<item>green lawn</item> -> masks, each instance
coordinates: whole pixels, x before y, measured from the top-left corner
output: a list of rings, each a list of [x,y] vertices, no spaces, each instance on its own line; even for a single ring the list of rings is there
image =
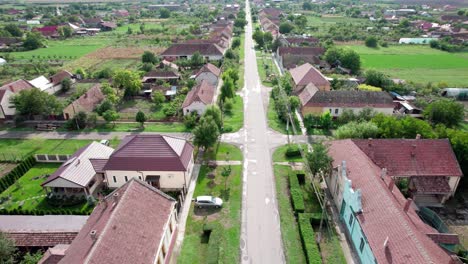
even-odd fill
[[[105,36],[94,36],[92,37],[87,37],[83,38],[77,37],[64,40],[50,40],[46,42],[47,47],[29,51],[21,52],[10,52],[11,55],[18,59],[28,59],[41,57],[42,58],[55,58],[63,60],[71,60],[76,59],[94,51],[109,44],[111,40]]]
[[[353,45],[355,46],[348,46],[360,54],[363,68],[366,69],[375,69],[386,73],[392,77],[420,83],[425,83],[430,82],[435,83],[444,82],[451,86],[465,86],[468,82],[468,62],[467,53],[450,53],[434,49],[427,46],[393,45],[386,48],[381,47],[377,49]]]
[[[281,146],[276,149],[275,150],[273,154],[273,162],[301,162],[303,161],[302,157],[295,157],[289,158],[291,157],[286,157],[285,153],[288,148],[288,145],[285,145]],[[307,144],[300,144],[304,151],[307,152],[308,146],[307,148]]]
[[[288,134],[288,132],[286,129],[286,124],[279,119],[275,109],[275,103],[273,99],[269,97],[269,102],[267,112],[268,124],[270,128],[280,133],[284,134]],[[300,128],[298,124],[299,123],[296,124],[297,134],[301,134]],[[289,130],[289,134],[293,134],[292,128],[290,126]]]
[[[218,143],[214,146],[212,150],[206,152],[204,156],[205,160],[214,160],[225,161],[228,157],[230,161],[242,161],[242,153],[240,149],[236,146],[230,144],[224,143],[218,141]]]
[[[93,141],[92,140],[54,139],[42,139],[39,138],[35,139],[4,139],[0,140],[0,159],[7,160],[11,156],[28,156],[34,154],[73,154],[77,150],[82,147],[83,147]]]
[[[277,67],[273,61],[270,54],[261,52],[262,51],[258,51],[256,52],[257,56],[257,66],[260,78],[261,78],[262,84],[269,87],[273,86],[272,79],[268,80],[268,76],[271,75],[279,76],[279,73]]]
[[[116,70],[119,69],[128,69],[137,70],[137,66],[140,62],[140,60],[134,59],[112,59],[110,60],[105,60],[95,65],[91,68],[91,71],[98,71],[106,69]]]
[[[243,89],[244,85],[245,63],[245,35],[244,33],[240,35],[241,43],[239,49],[240,64],[239,68],[239,72],[238,89]]]
[[[291,170],[291,166],[274,165],[274,170],[278,208],[280,216],[280,222],[282,239],[287,263],[306,263],[305,255],[303,251],[297,223],[293,211],[290,200],[290,196],[288,188],[288,180],[287,176]]]
[[[181,264],[189,263],[187,264],[207,263],[207,259],[208,243],[203,238],[203,228],[204,224],[209,224],[221,229],[221,237],[216,245],[220,248],[218,263],[239,263],[240,258],[239,254],[240,238],[240,227],[242,182],[241,178],[242,166],[231,166],[232,170],[230,177],[227,178],[227,191],[225,191],[224,180],[226,179],[221,176],[221,172],[225,166],[218,166],[214,171],[215,177],[213,181],[207,177],[212,170],[206,166],[202,166],[198,178],[196,188],[194,192],[194,197],[202,195],[210,195],[217,196],[223,199],[224,203],[220,211],[205,209],[198,209],[191,206],[189,215],[186,226],[186,231],[180,255],[176,261]]]
[[[229,134],[231,132],[236,132],[242,128],[244,121],[244,106],[242,97],[236,94],[235,98],[232,111],[232,114],[226,114],[223,121],[225,129],[226,128],[230,128]]]
[[[57,209],[57,208],[48,204],[45,197],[46,193],[40,184],[45,181],[50,174],[54,173],[61,164],[45,163],[38,163],[33,167],[14,184],[11,186],[0,195],[0,198],[11,197],[11,199],[1,205],[8,210],[19,208],[20,202],[25,201],[21,208],[24,210],[44,210]],[[85,210],[89,209],[86,203],[70,207],[66,207],[66,209],[76,209]]]
[[[115,126],[111,123],[112,124],[107,124],[99,125],[95,128],[87,128],[79,132],[187,132],[186,126],[182,123],[176,122],[172,122],[170,123],[145,123],[144,129],[143,127],[142,129],[139,123],[116,123]]]

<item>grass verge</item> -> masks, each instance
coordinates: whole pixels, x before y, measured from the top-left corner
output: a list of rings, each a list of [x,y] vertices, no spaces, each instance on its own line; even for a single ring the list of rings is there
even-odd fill
[[[212,160],[225,161],[228,157],[230,161],[242,161],[242,154],[241,150],[237,147],[233,145],[225,143],[219,142],[218,140],[218,143],[213,147],[215,148],[208,150],[210,151],[205,152],[204,159],[207,160]]]
[[[241,179],[242,166],[231,166],[232,171],[229,177],[225,178],[220,174],[226,166],[219,166],[213,170],[206,166],[202,166],[198,177],[197,184],[194,193],[194,197],[202,195],[210,195],[217,196],[223,199],[224,203],[222,209],[198,209],[191,206],[189,215],[187,220],[186,231],[181,253],[176,262],[184,264],[187,263],[193,264],[198,263],[207,263],[208,251],[208,239],[203,233],[204,226],[208,224],[222,229],[219,235],[217,244],[219,252],[217,263],[239,263],[240,226],[242,182]],[[214,179],[208,178],[211,173],[215,175]],[[227,188],[225,188],[225,179]]]
[[[273,162],[302,162],[303,160],[301,156],[289,157],[286,156],[286,152],[289,146],[290,145],[284,145],[279,147],[274,151],[273,156]],[[307,144],[300,144],[305,153],[306,151],[307,153],[308,146],[307,148]]]
[[[226,114],[224,117],[223,124],[224,122],[224,127],[229,133],[238,131],[242,128],[244,121],[244,106],[242,97],[238,95],[236,95],[234,99],[233,109],[231,114]]]

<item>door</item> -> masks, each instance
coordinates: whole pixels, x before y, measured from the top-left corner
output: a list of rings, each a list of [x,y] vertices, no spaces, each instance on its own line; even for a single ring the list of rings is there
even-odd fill
[[[147,183],[154,187],[158,189],[160,189],[160,176],[158,175],[148,175],[146,178]]]
[[[340,211],[340,219],[343,220],[344,213],[346,208],[346,203],[344,199],[342,202],[342,205]]]

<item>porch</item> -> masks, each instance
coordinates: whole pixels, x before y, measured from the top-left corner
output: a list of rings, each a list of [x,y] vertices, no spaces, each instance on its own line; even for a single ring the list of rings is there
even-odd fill
[[[448,178],[443,176],[431,176],[423,177],[419,176],[417,177],[411,177],[409,185],[409,193],[412,198],[416,204],[420,207],[442,207],[445,201],[447,200],[451,193],[451,189],[449,185]]]

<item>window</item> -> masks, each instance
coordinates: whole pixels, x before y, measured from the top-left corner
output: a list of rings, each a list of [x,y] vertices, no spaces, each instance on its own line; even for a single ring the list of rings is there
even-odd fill
[[[329,109],[329,112],[332,113],[332,109]]]
[[[338,114],[339,110],[340,109],[335,109],[335,114]]]
[[[113,180],[115,184],[117,181],[116,180],[116,176],[113,176]]]
[[[364,244],[364,239],[362,238],[361,237],[359,249],[361,253],[362,253],[365,243]]]
[[[141,176],[138,176],[139,180],[142,180]]]
[[[353,222],[353,216],[351,213],[349,220],[349,226],[352,226]]]
[[[128,181],[128,177],[126,176],[124,176],[125,180],[126,183]]]

